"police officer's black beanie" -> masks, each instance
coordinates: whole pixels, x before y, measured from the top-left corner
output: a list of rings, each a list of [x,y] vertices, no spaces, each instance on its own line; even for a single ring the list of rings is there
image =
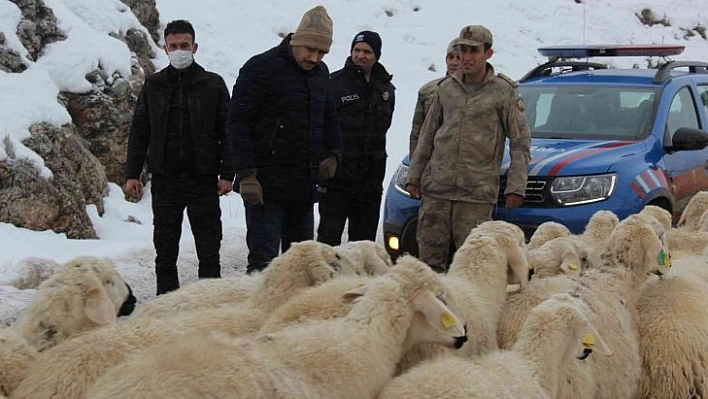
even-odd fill
[[[351,44],[350,54],[357,43],[362,42],[367,43],[372,49],[375,55],[377,62],[380,58],[381,54],[382,41],[378,33],[372,31],[363,31],[356,34]]]

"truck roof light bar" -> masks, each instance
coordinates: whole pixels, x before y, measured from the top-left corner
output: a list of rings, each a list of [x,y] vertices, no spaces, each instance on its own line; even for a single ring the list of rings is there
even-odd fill
[[[557,59],[603,57],[641,56],[648,57],[666,57],[683,53],[685,46],[679,45],[653,44],[639,44],[637,45],[579,45],[557,46],[538,48],[539,53],[553,60]]]

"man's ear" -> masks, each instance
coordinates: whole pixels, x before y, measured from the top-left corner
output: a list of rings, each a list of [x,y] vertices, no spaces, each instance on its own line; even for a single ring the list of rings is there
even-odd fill
[[[493,49],[490,48],[487,52],[487,59],[493,58],[492,57],[494,53]]]
[[[165,44],[164,43],[163,48],[164,50],[167,55],[169,55],[168,48],[167,50],[167,45]]]
[[[193,49],[192,52],[193,54],[197,52],[198,47],[198,43],[195,42],[193,45]]]

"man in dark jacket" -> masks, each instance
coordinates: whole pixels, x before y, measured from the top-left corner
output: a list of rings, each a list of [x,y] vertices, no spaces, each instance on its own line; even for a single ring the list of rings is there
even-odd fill
[[[333,177],[341,147],[336,111],[329,90],[329,71],[322,59],[329,50],[332,40],[332,22],[323,6],[318,6],[305,13],[295,33],[290,34],[277,46],[248,60],[240,71],[232,92],[227,122],[227,128],[234,165],[239,183],[238,189],[244,201],[246,215],[248,255],[247,273],[264,269],[272,259],[289,248],[291,243],[312,239],[314,235],[313,205],[318,199],[319,180]]]
[[[381,54],[381,38],[376,32],[363,31],[354,36],[351,46],[351,55],[347,58],[344,68],[331,74],[332,93],[336,103],[340,124],[342,129],[343,149],[342,161],[334,178],[325,182],[322,197],[319,206],[320,221],[318,229],[318,240],[331,245],[340,244],[345,222],[349,220],[348,241],[368,240],[375,241],[377,232],[386,163],[386,133],[390,126],[395,103],[395,88],[391,82],[392,77],[379,61]]]
[[[222,236],[221,214],[219,196],[231,192],[234,174],[225,133],[225,123],[229,94],[223,79],[215,73],[207,72],[192,59],[198,47],[192,25],[183,19],[169,22],[164,30],[165,49],[170,61],[169,66],[146,78],[137,102],[129,135],[125,192],[140,197],[142,193],[140,176],[147,157],[148,172],[152,174],[151,185],[154,230],[153,239],[156,252],[155,264],[158,295],[179,288],[177,262],[183,214],[186,207],[194,238],[199,263],[198,278],[220,278],[220,264],[219,253]]]

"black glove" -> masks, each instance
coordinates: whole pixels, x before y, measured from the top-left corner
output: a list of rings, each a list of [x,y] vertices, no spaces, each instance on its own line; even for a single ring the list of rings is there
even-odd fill
[[[244,201],[254,205],[263,205],[264,203],[263,199],[262,188],[255,175],[244,177],[244,178],[240,180],[239,189],[241,195]]]
[[[320,180],[325,180],[333,178],[336,172],[337,168],[337,159],[335,155],[331,155],[326,158],[320,162],[318,170]]]

